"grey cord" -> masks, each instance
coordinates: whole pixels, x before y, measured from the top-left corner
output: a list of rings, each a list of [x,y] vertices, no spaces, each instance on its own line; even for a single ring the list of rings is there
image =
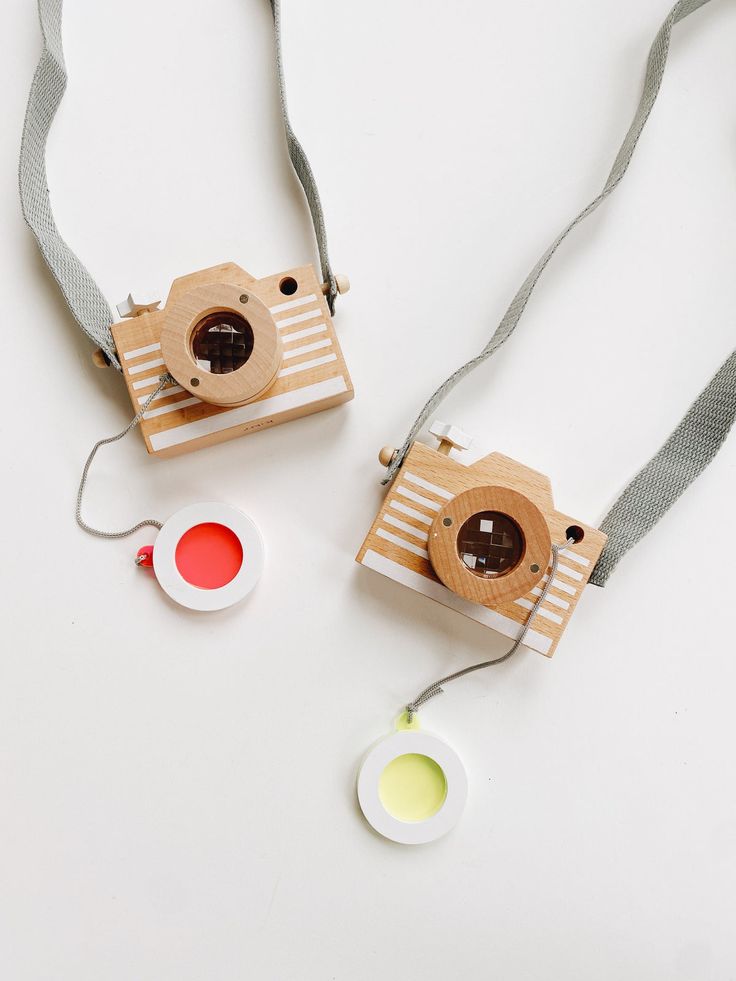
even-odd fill
[[[510,649],[504,654],[497,658],[477,663],[446,676],[428,686],[406,705],[406,710],[409,723],[411,723],[419,708],[444,690],[442,686],[477,671],[500,664],[510,659],[520,648],[552,586],[558,564],[560,552],[574,543],[574,539],[568,539],[565,543],[558,545],[552,544],[552,560],[547,581],[520,632]]]
[[[128,529],[117,531],[107,531],[95,528],[86,523],[82,516],[82,508],[84,493],[91,465],[99,449],[103,446],[116,442],[124,437],[139,424],[151,403],[167,384],[173,383],[174,379],[167,373],[160,377],[159,384],[143,404],[139,411],[122,431],[116,435],[99,440],[94,446],[89,454],[84,466],[77,495],[75,515],[77,523],[85,532],[98,537],[109,539],[117,539],[127,537],[147,525],[161,530],[162,523],[154,519],[144,519]]]
[[[63,0],[37,0],[43,40],[43,50],[32,84],[24,123],[19,165],[19,189],[23,215],[37,241],[41,252],[79,326],[91,340],[100,346],[111,365],[121,372],[111,328],[113,323],[112,312],[96,282],[60,234],[54,219],[46,170],[46,149],[50,130],[66,89],[67,79],[62,40]],[[315,178],[305,153],[294,132],[288,115],[283,62],[280,0],[270,0],[273,16],[280,104],[289,155],[308,202],[319,253],[322,274],[329,286],[327,301],[333,314],[337,295],[336,281],[329,262],[325,221]],[[83,530],[95,536],[112,539],[125,537],[146,526],[161,528],[161,523],[153,519],[147,519],[126,530],[111,532],[93,528],[82,517],[82,503],[90,467],[101,446],[118,441],[138,425],[150,403],[171,378],[168,374],[161,377],[160,383],[123,432],[95,443],[84,466],[76,501],[76,521]]]

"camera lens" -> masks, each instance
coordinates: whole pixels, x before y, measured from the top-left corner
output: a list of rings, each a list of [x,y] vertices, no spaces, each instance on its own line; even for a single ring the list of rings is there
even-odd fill
[[[457,538],[457,551],[463,563],[469,571],[480,578],[489,579],[503,577],[512,571],[519,563],[524,553],[524,536],[519,526],[508,515],[494,511],[483,511],[472,515],[462,526]]]
[[[230,373],[237,370],[247,362],[253,352],[254,342],[253,330],[246,319],[234,311],[223,311],[210,314],[199,322],[192,333],[191,340],[191,350],[198,367],[207,372],[218,375]]]

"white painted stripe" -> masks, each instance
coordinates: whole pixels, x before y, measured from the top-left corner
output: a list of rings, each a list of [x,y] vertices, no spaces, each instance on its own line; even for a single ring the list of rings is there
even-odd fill
[[[202,404],[201,400],[193,397],[187,399],[181,400],[171,404],[154,409],[148,410],[144,415],[144,419],[149,419],[197,404]]]
[[[154,434],[150,438],[151,447],[154,451],[167,448],[234,427],[269,417],[279,413],[321,401],[349,391],[345,380],[341,375],[285,393],[197,420]]]
[[[141,390],[152,387],[159,383],[161,377],[157,374],[148,378],[137,381],[132,384],[133,390]]]
[[[432,519],[399,501],[392,500],[389,506],[429,526],[432,524]]]
[[[395,517],[391,514],[385,514],[382,519],[387,523],[407,533],[421,541],[428,542],[428,533],[415,528],[415,527]]]
[[[174,385],[164,389],[154,397],[151,401],[154,402],[160,399],[183,392],[183,388],[177,385]],[[138,404],[142,405],[151,397],[147,395],[137,397]]]
[[[287,301],[269,308],[269,312],[274,315],[284,312],[288,310],[294,309],[312,302],[317,302],[317,296],[314,294],[310,294]]]
[[[411,472],[404,471],[403,477],[410,482],[446,500],[451,500],[456,496],[445,489],[437,485],[433,484],[421,477]]]
[[[292,349],[286,350],[283,355],[283,359],[286,360],[321,349],[332,346],[332,341],[329,337],[321,340]]]
[[[322,316],[321,310],[317,309],[313,309],[291,317],[276,322],[277,327],[280,329],[318,317]]]
[[[324,323],[310,327],[291,333],[283,335],[282,340],[284,345],[316,334],[325,332],[327,329],[327,325]]]
[[[399,485],[396,489],[399,494],[434,511],[440,511],[441,506],[435,502],[416,493],[410,489],[403,486],[404,485]]]
[[[311,369],[337,360],[337,355],[334,353],[328,355],[290,366],[279,371],[277,377],[280,378]]]
[[[143,355],[149,354],[161,349],[160,343],[155,343],[135,349],[125,353],[123,356],[125,360],[130,360]]]
[[[472,603],[453,593],[440,583],[403,566],[369,548],[363,558],[362,564],[369,568],[386,576],[396,582],[405,585],[478,622],[494,629],[508,638],[515,639],[519,632],[520,626],[518,622],[484,606]],[[524,645],[543,654],[548,653],[552,645],[552,640],[534,629],[530,629],[525,636]]]
[[[578,581],[582,581],[584,577],[583,574],[567,566],[558,563],[557,571],[573,579]]]
[[[567,610],[570,606],[570,603],[558,597],[551,593],[548,593],[545,601],[560,608]],[[542,594],[542,589],[537,586],[532,589],[531,591],[533,595],[538,596]]]
[[[590,560],[579,554],[574,552],[570,549],[560,550],[560,555],[581,565],[586,567],[590,565]]]
[[[572,586],[558,579],[553,579],[553,587],[572,596],[577,595],[577,590]],[[546,582],[550,578],[546,575],[542,578],[541,582]]]
[[[389,532],[382,528],[378,528],[376,532],[377,535],[410,552],[418,556],[428,559],[428,551]]]
[[[151,369],[164,365],[164,359],[156,359],[133,366],[132,366],[127,369],[129,375],[138,374]]]
[[[562,624],[562,618],[548,610],[543,605],[538,611],[537,615],[545,618],[557,624]],[[532,602],[524,598],[520,598],[513,601],[518,605],[528,610],[532,610],[534,606]]]

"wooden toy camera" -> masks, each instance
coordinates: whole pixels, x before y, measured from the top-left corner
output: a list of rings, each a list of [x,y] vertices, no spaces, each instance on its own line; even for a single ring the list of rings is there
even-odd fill
[[[354,393],[322,287],[311,264],[259,280],[231,262],[176,279],[163,310],[158,303],[138,305],[129,297],[118,309],[124,320],[111,328],[133,407],[137,413],[158,384],[161,374],[168,371],[175,380],[161,391],[140,421],[148,452],[168,457],[326,409],[351,399]],[[350,288],[345,277],[336,277],[340,293]]]
[[[357,556],[359,562],[515,640],[549,577],[553,545],[572,539],[575,543],[561,552],[556,574],[546,599],[524,641],[525,646],[551,657],[605,544],[606,534],[554,509],[550,479],[496,452],[468,465],[448,456],[453,448],[468,450],[471,440],[457,428],[435,422],[430,431],[440,440],[437,451],[415,441],[398,472],[384,503]],[[388,466],[395,450],[384,448],[378,458]]]

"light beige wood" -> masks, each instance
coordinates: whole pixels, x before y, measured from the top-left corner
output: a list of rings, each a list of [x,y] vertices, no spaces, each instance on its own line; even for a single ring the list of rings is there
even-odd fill
[[[327,304],[314,268],[309,265],[257,279],[233,263],[225,263],[175,280],[164,308],[114,325],[112,330],[132,404],[136,412],[167,367],[159,347],[167,310],[183,295],[197,288],[226,283],[256,296],[273,315],[278,328],[283,349],[281,368],[271,386],[249,404],[254,407],[268,399],[268,411],[250,421],[228,424],[214,432],[221,413],[246,411],[204,402],[185,389],[165,388],[141,421],[140,427],[149,453],[164,457],[174,456],[253,432],[338,405],[354,398],[353,387]],[[295,279],[298,291],[293,295],[285,295],[280,288],[286,278]],[[315,392],[306,404],[290,405],[289,400],[304,398],[303,391]],[[178,441],[166,446],[153,445],[153,440],[174,438]]]
[[[388,467],[393,459],[397,451],[395,448],[387,445],[381,448],[378,455],[379,462],[384,466]]]
[[[547,522],[538,507],[522,494],[506,487],[482,485],[458,494],[440,510],[431,527],[428,543],[429,556],[435,574],[452,591],[473,602],[492,607],[525,595],[537,585],[545,573],[551,552],[551,539]],[[497,578],[481,578],[470,570],[462,560],[458,547],[458,533],[467,520],[481,512],[498,512],[511,518],[521,531],[523,550],[517,565],[507,573]]]
[[[568,528],[576,526],[583,530],[583,539],[570,549],[571,557],[563,555],[547,600],[535,621],[533,630],[549,640],[549,648],[543,653],[552,656],[606,542],[605,534],[584,522],[555,510],[549,478],[499,453],[493,453],[470,465],[454,460],[419,442],[415,442],[398,472],[358,554],[357,561],[362,562],[370,552],[427,581],[427,593],[436,588],[432,583],[443,583],[430,558],[430,540],[436,520],[457,496],[481,487],[509,489],[522,496],[542,514],[551,543],[565,542]],[[494,611],[521,627],[526,621],[542,582],[541,578],[525,595],[499,601],[470,601]],[[548,574],[551,558],[549,550],[544,559],[538,562],[544,575]],[[396,527],[397,518],[405,527]]]
[[[343,295],[349,292],[351,287],[350,281],[347,275],[343,274],[335,274],[334,277],[338,294]],[[324,295],[330,294],[330,283],[322,283],[321,288]]]
[[[178,278],[173,282],[169,296],[167,300],[167,305],[173,302],[180,294],[200,286],[221,282],[225,282],[246,287],[250,287],[258,281],[250,274],[235,263],[228,262],[189,274]],[[280,282],[285,277],[282,273],[278,278]]]
[[[101,348],[97,348],[92,353],[91,358],[95,366],[99,368],[105,368],[110,366],[110,362],[105,353]]]
[[[468,449],[472,443],[472,437],[465,433],[458,427],[436,420],[431,424],[429,432],[438,440],[438,451],[444,455],[449,455],[454,447],[460,450]]]
[[[256,399],[271,386],[281,365],[283,349],[280,336],[274,319],[265,305],[252,291],[244,291],[242,286],[224,283],[199,286],[179,293],[174,303],[166,306],[161,333],[161,352],[167,368],[181,386],[203,401],[220,406],[241,406]],[[246,321],[253,333],[253,351],[244,365],[236,370],[225,374],[213,374],[198,365],[192,353],[192,337],[199,324],[214,313],[229,312]]]
[[[151,301],[141,304],[134,299],[133,295],[129,293],[127,298],[117,305],[117,310],[121,319],[128,319],[137,317],[147,313],[154,312],[160,308],[161,301]]]

